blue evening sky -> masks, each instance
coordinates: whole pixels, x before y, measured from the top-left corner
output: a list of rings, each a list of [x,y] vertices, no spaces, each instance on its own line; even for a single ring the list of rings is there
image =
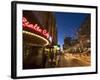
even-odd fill
[[[81,24],[85,19],[88,14],[78,13],[67,13],[59,12],[55,12],[54,14],[56,18],[56,24],[58,35],[58,44],[60,44],[61,48],[64,43],[64,38],[65,36],[69,36],[74,37],[74,36],[76,32],[76,31]]]

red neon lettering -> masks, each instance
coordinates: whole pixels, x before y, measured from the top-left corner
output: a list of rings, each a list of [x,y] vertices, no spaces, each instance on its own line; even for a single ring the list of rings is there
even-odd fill
[[[26,24],[26,26],[32,29],[33,29],[33,24]]]
[[[48,34],[47,30],[43,30],[37,25],[39,24],[34,24],[34,25],[28,22],[26,18],[24,17],[23,16],[22,22],[22,26],[25,27],[29,28],[36,31],[41,33],[48,38],[49,38],[49,32]]]
[[[22,19],[23,24],[25,22],[27,22],[27,20],[24,16]]]
[[[47,31],[45,30],[43,30],[43,35],[45,35],[48,39],[49,37],[49,35]]]

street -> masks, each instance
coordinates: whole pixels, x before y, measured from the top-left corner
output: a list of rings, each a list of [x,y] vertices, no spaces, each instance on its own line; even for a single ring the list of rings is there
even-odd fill
[[[91,61],[90,63],[90,57],[85,55],[74,54],[74,55],[67,53],[62,55],[61,54],[59,65],[59,67],[72,67],[85,66],[90,66]]]

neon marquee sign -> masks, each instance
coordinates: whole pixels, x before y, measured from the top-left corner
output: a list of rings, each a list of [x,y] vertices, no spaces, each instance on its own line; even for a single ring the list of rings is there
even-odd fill
[[[24,16],[22,19],[22,25],[25,29],[25,27],[28,28],[29,28],[38,32],[42,34],[48,38],[49,38],[49,34],[46,29],[42,29],[38,24],[31,24]]]

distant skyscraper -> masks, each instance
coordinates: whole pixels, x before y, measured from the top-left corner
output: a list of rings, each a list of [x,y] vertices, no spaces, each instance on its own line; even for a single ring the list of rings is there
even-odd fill
[[[65,37],[64,40],[63,48],[64,50],[68,49],[71,45],[71,42],[72,38],[70,37]]]

